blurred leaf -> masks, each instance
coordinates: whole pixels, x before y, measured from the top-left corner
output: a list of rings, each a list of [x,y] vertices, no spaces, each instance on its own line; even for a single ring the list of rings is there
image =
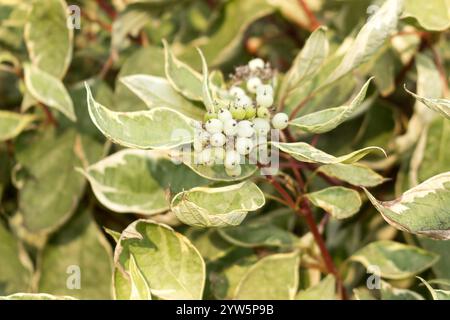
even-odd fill
[[[419,279],[427,288],[430,292],[433,299],[434,300],[450,300],[450,291],[444,290],[434,289],[427,281],[422,278],[417,276]]]
[[[68,296],[56,296],[45,293],[17,293],[7,296],[0,296],[0,300],[76,300],[75,298]]]
[[[361,206],[361,200],[359,195],[357,191],[343,187],[336,186],[334,187],[329,187],[315,192],[309,193],[305,195],[314,205],[321,208],[327,212],[332,216],[337,219],[343,219],[351,217],[359,211]]]
[[[447,0],[405,0],[405,7],[403,15],[405,17],[412,17],[416,19],[422,27],[428,30],[437,31],[443,31],[450,27],[450,2]]]
[[[291,155],[296,159],[303,162],[315,163],[330,164],[342,163],[349,164],[354,163],[373,151],[380,151],[385,154],[384,150],[378,147],[369,147],[352,152],[348,154],[337,157],[335,157],[320,150],[308,144],[303,142],[287,143],[271,142],[271,144],[278,148],[282,151],[287,153]]]
[[[415,275],[429,268],[438,260],[438,256],[432,253],[416,247],[388,240],[381,240],[372,242],[356,252],[350,257],[350,260],[360,262],[373,273],[375,269],[380,272],[379,276],[389,279],[404,279]]]
[[[194,188],[188,191],[181,192],[174,197],[171,204],[171,209],[182,222],[191,226],[208,227],[219,227],[239,225],[246,216],[249,211],[254,211],[264,206],[265,202],[264,194],[254,183],[247,181],[241,183],[224,187],[214,188]]]
[[[68,9],[64,0],[48,0],[44,1],[33,1],[31,7],[32,7],[27,19],[27,23],[25,27],[24,36],[25,40],[32,64],[37,68],[59,79],[63,78],[71,62],[72,56],[73,29],[67,26],[67,15]]]
[[[17,292],[25,292],[31,289],[32,271],[32,266],[25,250],[22,246],[6,228],[1,220],[0,223],[0,259],[3,263],[0,263],[0,295],[8,295]]]
[[[137,266],[149,285],[152,295],[164,300],[183,299],[189,300],[202,298],[205,281],[205,266],[202,258],[187,238],[169,227],[149,220],[136,220],[123,231],[120,241],[116,246],[115,253],[116,272],[129,272],[129,263],[131,254],[135,259]]]
[[[432,238],[441,239],[450,239],[450,217],[448,209],[450,206],[450,172],[445,172],[429,179],[417,186],[405,192],[398,198],[392,201],[381,202],[376,199],[365,189],[365,191],[369,199],[387,222],[399,230],[422,235]]]
[[[4,141],[12,139],[18,135],[30,125],[36,118],[32,115],[15,113],[15,112],[4,111],[0,110],[0,141]]]
[[[337,127],[355,112],[356,109],[360,106],[364,99],[369,85],[372,78],[371,78],[363,85],[358,94],[353,99],[348,106],[342,106],[328,109],[308,114],[290,121],[289,125],[297,127],[307,132],[316,133],[323,133],[331,130]]]
[[[372,76],[373,74],[375,84],[383,97],[388,96],[394,92],[396,88],[395,79],[395,56],[393,50],[389,47],[379,55],[374,62],[371,71]]]
[[[118,152],[92,165],[85,170],[81,170],[90,183],[94,193],[99,201],[110,210],[121,213],[136,213],[148,215],[168,211],[170,204],[169,193],[174,193],[200,185],[206,184],[206,180],[197,175],[184,165],[173,163],[165,152],[126,149]]]
[[[371,17],[369,21],[362,27],[354,41],[348,49],[342,60],[342,61],[329,77],[325,83],[328,84],[333,82],[345,75],[369,60],[384,43],[389,38],[390,33],[396,30],[399,16],[402,10],[402,1],[398,0],[387,0]]]
[[[299,275],[298,271],[300,259],[298,252],[284,253],[270,255],[263,258],[250,267],[236,288],[235,299],[270,300],[293,300],[298,289]]]
[[[294,234],[275,225],[266,222],[264,223],[257,221],[250,221],[238,226],[220,229],[218,231],[223,238],[229,242],[237,246],[253,248],[258,247],[272,247],[291,248],[297,244],[299,240]]]
[[[87,166],[90,159],[98,159],[102,153],[102,145],[91,141],[82,141],[81,136],[73,129],[68,129],[61,133],[50,129],[22,141],[18,141],[16,145],[17,169],[24,172],[25,178],[16,183],[19,190],[19,210],[23,217],[23,224],[29,232],[51,232],[67,221],[75,210],[84,190],[85,182],[84,178],[75,171],[75,167]]]
[[[387,180],[371,169],[367,167],[360,164],[329,164],[320,166],[317,171],[325,174],[330,177],[336,178],[356,186],[373,187],[383,183]]]
[[[40,273],[38,288],[39,291],[61,296],[69,295],[81,299],[110,299],[112,286],[111,284],[112,274],[112,253],[109,245],[93,219],[92,219],[90,210],[83,209],[76,215],[54,235],[52,236],[40,255],[39,269]],[[80,287],[77,287],[78,280]]]
[[[127,147],[146,149],[153,148],[157,149],[161,148],[164,149],[173,148],[193,141],[194,129],[192,126],[193,120],[169,108],[156,108],[146,111],[124,112],[119,112],[111,111],[94,100],[88,84],[86,84],[87,96],[90,116],[92,121],[103,134],[114,142]]]
[[[145,102],[148,108],[165,107],[181,112],[185,115],[197,120],[203,119],[204,110],[196,106],[173,89],[170,83],[164,78],[138,74],[136,75],[127,76],[121,79],[125,85]]]
[[[67,90],[59,79],[31,65],[25,65],[25,82],[27,89],[33,97],[44,104],[61,112],[71,120],[76,122],[76,116],[75,116],[73,103]]]
[[[329,274],[317,284],[304,290],[298,292],[295,299],[298,300],[336,300],[336,281],[333,275]]]
[[[424,298],[419,294],[413,291],[406,289],[402,289],[393,287],[388,283],[384,281],[381,281],[381,287],[380,292],[381,296],[381,300],[424,300]]]

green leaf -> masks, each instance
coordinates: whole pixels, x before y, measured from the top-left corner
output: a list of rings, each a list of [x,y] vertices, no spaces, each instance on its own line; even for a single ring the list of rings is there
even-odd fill
[[[16,156],[18,163],[15,170],[19,173],[23,172],[24,180],[20,179],[15,185],[19,190],[19,210],[23,218],[23,223],[26,229],[31,232],[51,232],[68,220],[75,210],[84,190],[85,184],[84,178],[75,171],[75,167],[82,167],[89,164],[88,157],[95,159],[102,155],[102,145],[91,141],[83,141],[82,136],[72,128],[60,133],[53,130],[47,130],[37,135],[26,137],[16,143]]]
[[[422,235],[432,238],[441,239],[450,239],[450,216],[448,208],[450,207],[450,171],[438,175],[431,178],[404,193],[398,198],[392,201],[382,202],[376,199],[365,189],[364,189],[369,199],[387,222],[399,230]]]
[[[153,150],[142,150],[124,149],[100,161],[81,171],[91,184],[94,194],[103,205],[114,212],[125,213],[136,213],[149,215],[163,212],[168,210],[170,206],[169,193],[176,193],[199,185],[206,184],[207,180],[203,179],[183,164],[176,164],[172,162],[165,152]]]
[[[374,78],[374,81],[380,92],[383,97],[387,97],[395,91],[396,87],[395,78],[396,74],[396,56],[393,48],[389,46],[378,56],[374,62],[370,72]]]
[[[333,275],[329,274],[317,284],[302,291],[299,291],[296,296],[296,300],[336,300],[336,281]]]
[[[321,172],[330,177],[336,178],[356,186],[373,187],[379,185],[383,183],[387,180],[377,173],[371,169],[367,167],[360,164],[341,164],[333,164],[323,165],[318,168],[317,172]]]
[[[137,75],[126,76],[120,80],[132,91],[145,102],[149,109],[160,107],[166,107],[180,112],[187,116],[202,121],[205,111],[195,105],[179,94],[165,78],[141,74],[135,74]]]
[[[381,286],[380,290],[381,300],[424,300],[424,298],[419,294],[413,291],[406,289],[402,289],[393,287],[388,283],[384,281],[381,281]]]
[[[342,163],[349,164],[354,163],[373,151],[379,151],[385,154],[384,149],[377,147],[368,147],[352,152],[348,154],[337,157],[335,157],[320,150],[308,144],[303,142],[287,143],[271,142],[272,145],[278,148],[282,151],[291,155],[296,159],[303,162],[314,163],[331,164]]]
[[[18,135],[24,130],[35,120],[35,116],[26,114],[21,114],[13,112],[6,111],[0,110],[0,141],[4,141],[15,138]]]
[[[27,291],[31,289],[32,273],[32,264],[27,255],[25,249],[20,242],[16,240],[12,234],[7,230],[2,221],[0,221],[0,259],[3,263],[0,263],[0,295],[8,295],[16,292]]]
[[[359,211],[362,203],[358,192],[354,190],[343,187],[337,186],[329,187],[316,192],[306,194],[305,196],[316,206],[321,208],[330,214],[337,219],[343,219],[351,217]]]
[[[425,280],[422,278],[418,276],[417,277],[427,288],[430,292],[433,299],[434,300],[450,300],[450,291],[445,290],[435,289]]]
[[[323,86],[333,82],[345,75],[369,60],[383,45],[390,37],[390,33],[396,30],[399,16],[402,10],[402,0],[387,0],[376,13],[371,16],[369,21],[362,27],[352,44],[347,50],[340,64],[328,78]]]
[[[239,225],[246,216],[249,211],[254,211],[264,206],[265,202],[264,194],[255,184],[249,181],[246,181],[241,183],[217,188],[205,188],[199,187],[177,194],[173,199],[171,205],[171,209],[182,222],[189,225],[203,227],[219,227]]]
[[[63,78],[70,64],[72,57],[72,53],[73,29],[67,26],[67,15],[68,9],[64,0],[47,0],[45,1],[32,1],[31,10],[28,16],[24,31],[24,35],[25,41],[32,64],[41,70],[50,74],[56,78],[61,79]]]
[[[192,243],[198,250],[203,258],[207,261],[213,261],[218,259],[226,255],[233,247],[230,243],[224,240],[219,234],[217,229],[201,229],[193,227],[188,229],[185,234],[189,239]]]
[[[406,91],[416,99],[431,109],[439,113],[443,116],[448,119],[450,119],[450,100],[445,99],[429,98],[420,96],[408,90],[405,85],[404,87]]]
[[[298,252],[284,253],[270,255],[263,258],[254,264],[246,273],[236,288],[235,299],[242,300],[293,300],[297,291],[299,280],[299,271],[298,271],[300,259]]]
[[[440,258],[435,254],[416,247],[388,240],[382,240],[371,243],[359,250],[350,257],[350,260],[359,262],[367,268],[370,268],[374,266],[378,268],[381,277],[389,279],[403,279],[411,277],[431,267]]]
[[[437,31],[444,31],[450,27],[450,2],[447,0],[405,0],[405,9],[402,17],[412,17],[416,19],[422,27],[428,30]]]
[[[316,133],[323,133],[332,130],[338,126],[354,113],[356,109],[360,106],[364,99],[369,85],[373,78],[370,78],[363,86],[348,106],[342,106],[323,110],[309,114],[303,116],[290,121],[289,125],[297,127],[307,132]]]
[[[222,22],[219,28],[207,38],[199,38],[190,44],[195,47],[200,47],[212,65],[216,66],[225,63],[235,56],[242,44],[246,29],[256,20],[273,12],[273,8],[264,0],[241,1],[235,0],[226,2],[223,12]]]
[[[131,253],[130,257],[129,274],[130,272],[131,289],[130,300],[151,300],[151,291],[148,283],[144,276],[138,267],[135,258]]]
[[[0,300],[76,300],[75,298],[68,296],[56,296],[45,293],[16,293],[11,295],[5,296],[0,296]]]
[[[293,88],[299,86],[304,81],[308,79],[317,73],[328,55],[329,49],[329,44],[326,35],[327,28],[322,26],[321,26],[310,35],[302,49],[296,57],[282,82],[279,95],[283,97]]]
[[[292,248],[299,240],[295,235],[275,225],[266,222],[264,223],[257,221],[251,221],[249,222],[238,226],[227,228],[219,229],[218,232],[227,241],[237,246],[253,248],[258,247],[271,247]]]
[[[122,233],[120,241],[116,246],[115,253],[116,273],[128,274],[131,254],[135,259],[136,265],[149,285],[152,295],[164,300],[193,299],[202,299],[205,280],[205,263],[197,250],[186,237],[176,232],[168,226],[148,220],[137,220],[127,227]],[[117,297],[117,281],[115,287]],[[129,297],[132,290],[128,290]]]
[[[181,93],[185,97],[192,100],[203,101],[203,85],[202,76],[196,71],[186,64],[177,59],[171,50],[167,42],[165,40],[163,41],[165,52],[165,70],[166,76],[169,81],[172,85],[174,89]]]
[[[197,48],[197,50],[200,56],[202,63],[202,97],[206,110],[215,112],[219,112],[215,108],[211,93],[209,79],[208,66],[205,58],[201,50]]]
[[[51,237],[40,256],[39,272],[40,274],[38,286],[39,291],[61,296],[69,295],[79,299],[111,299],[112,259],[112,254],[110,246],[93,219],[89,210],[84,209],[77,213],[70,221]],[[76,287],[79,276],[79,288]]]
[[[115,112],[108,109],[95,101],[88,85],[86,84],[88,106],[91,119],[99,130],[107,137],[114,142],[127,147],[145,149],[155,148],[168,149],[192,142],[194,135],[193,120],[169,108],[156,108],[146,111],[124,112]]]
[[[26,63],[24,70],[25,70],[25,84],[27,89],[33,97],[44,104],[61,112],[68,118],[73,121],[76,121],[76,117],[74,111],[74,106],[69,94],[63,84],[59,79],[44,71]]]

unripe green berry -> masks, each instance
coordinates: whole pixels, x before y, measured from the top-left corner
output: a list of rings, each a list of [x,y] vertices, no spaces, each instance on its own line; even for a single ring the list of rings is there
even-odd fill
[[[246,114],[246,112],[244,108],[243,107],[233,106],[230,109],[232,115],[234,119],[239,120],[241,120],[245,118]]]
[[[259,107],[257,110],[257,117],[266,119],[269,118],[270,114],[270,113],[267,107]]]
[[[250,107],[245,108],[246,113],[245,118],[248,119],[253,119],[256,115],[256,108],[254,106],[250,106]]]
[[[217,114],[215,112],[211,111],[207,111],[204,116],[204,122],[207,122],[208,120],[217,118]]]

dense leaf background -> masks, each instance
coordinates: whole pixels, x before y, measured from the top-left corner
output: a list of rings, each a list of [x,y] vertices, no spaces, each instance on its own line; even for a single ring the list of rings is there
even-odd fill
[[[0,0],[0,297],[11,299],[450,299],[450,99],[448,84],[450,65],[450,0],[146,0],[77,0]],[[234,68],[257,56],[276,68],[277,108],[291,115],[287,141],[275,144],[285,155],[279,175],[262,177],[254,165],[245,166],[239,178],[229,178],[222,168],[172,163],[169,149],[192,141],[192,119],[201,119],[220,88],[224,89]],[[169,132],[174,128],[183,128],[189,133],[183,141],[172,142]],[[293,205],[279,192],[281,187],[295,200]],[[67,27],[79,19],[80,28]]]

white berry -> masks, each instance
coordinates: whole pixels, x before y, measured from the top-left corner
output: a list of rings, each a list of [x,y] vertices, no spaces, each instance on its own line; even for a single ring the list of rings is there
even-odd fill
[[[234,86],[230,88],[229,93],[232,96],[236,98],[240,96],[241,96],[245,95],[245,91],[241,88],[236,86]]]
[[[255,118],[253,121],[254,125],[254,129],[257,134],[260,135],[266,135],[270,130],[270,124],[268,120],[261,118]]]
[[[252,140],[247,138],[238,138],[236,142],[236,150],[239,154],[244,155],[246,155],[250,153],[254,146],[254,144]]]
[[[196,139],[195,139],[193,143],[193,147],[195,151],[199,152],[203,150],[203,144],[200,140]]]
[[[243,95],[236,98],[236,102],[235,103],[237,107],[247,108],[248,107],[252,105],[252,101],[251,98],[246,95]]]
[[[241,175],[242,171],[242,169],[240,165],[237,165],[231,168],[225,168],[225,171],[227,175],[233,177],[237,177]]]
[[[275,129],[281,129],[279,130],[285,129],[288,125],[288,115],[285,113],[276,113],[272,119],[272,124]]]
[[[247,138],[251,137],[255,132],[253,125],[250,121],[246,120],[243,120],[238,123],[237,135],[240,137]]]
[[[210,119],[205,123],[205,127],[208,132],[212,134],[215,133],[219,133],[221,132],[223,128],[223,124],[220,120],[216,119]]]
[[[211,146],[216,147],[220,147],[224,145],[226,140],[225,135],[221,133],[214,133],[211,137],[210,142]]]
[[[256,90],[256,95],[272,95],[273,97],[273,87],[271,85],[265,84],[267,85],[261,84],[263,85],[258,86]]]
[[[229,136],[233,136],[237,134],[238,124],[236,120],[232,119],[228,120],[224,123],[224,128],[223,128],[225,135]]]
[[[201,164],[210,165],[213,160],[211,153],[211,149],[209,148],[207,148],[203,150],[198,154],[198,160],[199,164]]]
[[[247,88],[248,91],[252,93],[256,93],[256,90],[262,83],[261,79],[257,77],[252,77],[248,79],[246,84]]]
[[[226,152],[224,164],[225,168],[231,169],[239,165],[240,159],[240,155],[237,151],[233,150],[229,150]]]
[[[210,138],[210,134],[202,129],[203,130],[196,131],[197,135],[195,140],[197,140],[203,145],[207,144],[209,142]]]
[[[264,69],[264,65],[265,65],[263,60],[259,58],[254,58],[256,59],[253,59],[248,62],[248,66],[251,71],[256,71],[258,69]]]
[[[257,95],[256,98],[257,105],[260,107],[268,108],[272,106],[274,101],[273,95],[265,94],[267,95]]]
[[[230,111],[226,109],[220,109],[218,113],[218,119],[223,122],[228,121],[226,120],[232,119],[232,115]]]

